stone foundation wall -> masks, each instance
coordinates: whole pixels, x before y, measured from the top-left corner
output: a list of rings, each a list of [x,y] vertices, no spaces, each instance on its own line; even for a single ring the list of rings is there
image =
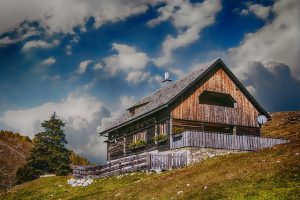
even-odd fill
[[[181,148],[172,150],[169,152],[186,152],[187,154],[187,165],[188,165],[199,162],[208,158],[215,157],[213,156],[225,155],[233,153],[239,153],[248,152],[246,151],[241,151],[226,149],[215,149],[209,148],[191,147],[184,147],[186,148]]]

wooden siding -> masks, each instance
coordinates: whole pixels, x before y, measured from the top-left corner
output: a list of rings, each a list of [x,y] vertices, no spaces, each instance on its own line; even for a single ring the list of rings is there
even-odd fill
[[[184,131],[189,131],[189,130],[193,131],[214,132],[219,132],[231,134],[234,134],[234,126],[226,124],[220,124],[203,122],[188,120],[177,119],[173,119],[172,124],[173,127],[178,127],[183,128]],[[235,134],[238,135],[247,135],[258,136],[260,135],[260,131],[259,127],[236,126],[236,130]]]
[[[137,171],[146,170],[168,170],[185,166],[187,165],[187,156],[185,152],[178,152],[174,153],[146,153],[135,155],[133,155],[113,160],[108,161],[106,165],[88,166],[73,166],[73,176],[76,178],[101,178],[109,176]]]
[[[259,114],[258,112],[248,99],[242,93],[228,76],[221,68],[214,73],[209,76],[206,82],[196,84],[192,90],[178,100],[175,104],[171,112],[172,118],[216,123],[236,125],[243,126],[258,127],[256,119]],[[230,94],[234,98],[237,103],[237,108],[226,107],[211,105],[199,104],[199,96],[204,90],[214,92]]]
[[[242,136],[232,135],[220,133],[202,132],[191,131],[187,131],[180,134],[173,138],[171,145],[171,149],[179,148],[184,147],[203,147],[208,148],[225,149],[229,149],[241,151],[252,151],[259,150],[264,148],[271,147],[277,144],[287,143],[287,140],[281,139],[266,138],[253,136]]]
[[[107,154],[108,160],[112,159],[116,159],[124,156],[131,155],[138,153],[144,152],[155,149],[156,147],[154,142],[153,139],[155,135],[155,128],[154,124],[150,126],[143,130],[146,130],[146,146],[142,148],[134,150],[129,149],[129,145],[132,141],[133,143],[133,135],[135,132],[132,133],[127,135],[125,141],[124,139],[125,136],[122,136],[118,138],[116,143],[108,143],[108,149]],[[124,150],[125,147],[125,152]]]
[[[117,142],[107,142],[107,158],[108,160],[112,159],[116,159],[121,157],[149,151],[157,149],[160,151],[164,150],[168,150],[170,146],[169,138],[170,126],[170,112],[168,109],[164,109],[150,116],[143,118],[140,120],[118,129],[108,134],[109,141],[114,141],[115,138],[117,138]],[[133,151],[128,148],[129,144],[133,141],[133,134],[139,132],[147,130],[146,137],[148,138],[146,139],[147,143],[145,148],[138,149],[133,152]],[[166,132],[168,139],[166,142],[156,145],[153,139],[155,135],[155,125],[157,125],[157,133],[159,133],[159,123],[166,123]],[[126,141],[125,139],[126,144],[124,144],[124,136],[126,136]],[[125,151],[123,150],[125,145]]]
[[[133,171],[147,170],[147,154],[141,154],[137,155],[134,155],[125,157],[110,161],[108,161],[106,165],[88,166],[73,166],[73,176],[76,178],[101,178],[105,177],[119,174],[124,173],[135,172]]]
[[[148,170],[169,170],[186,166],[187,164],[187,156],[186,152],[176,152],[172,153],[156,153],[148,154],[147,163]]]

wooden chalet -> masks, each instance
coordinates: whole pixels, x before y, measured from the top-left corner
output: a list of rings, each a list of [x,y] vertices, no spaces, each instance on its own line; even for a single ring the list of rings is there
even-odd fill
[[[182,141],[183,133],[195,134],[202,133],[210,133],[218,136],[223,134],[227,136],[260,136],[260,127],[256,120],[259,115],[264,115],[270,120],[269,115],[258,103],[224,63],[221,59],[217,59],[212,62],[200,66],[198,70],[191,73],[179,80],[172,82],[139,101],[131,107],[127,109],[125,113],[116,120],[105,130],[99,134],[108,137],[107,144],[107,160],[111,160],[141,153],[154,151],[159,152],[164,151],[168,151],[173,148],[176,141],[181,140],[183,143],[177,147],[184,147],[184,144],[193,144],[193,139],[189,139],[189,143]],[[201,138],[207,137],[202,134]],[[202,142],[198,139],[199,144]],[[211,147],[215,147],[212,143]]]

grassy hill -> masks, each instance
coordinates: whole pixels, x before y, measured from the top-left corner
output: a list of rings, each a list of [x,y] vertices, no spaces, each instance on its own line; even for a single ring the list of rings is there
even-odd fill
[[[93,184],[86,188],[73,188],[65,182],[71,177],[57,177],[41,178],[15,187],[5,196],[2,197],[5,199],[300,199],[300,142],[299,138],[300,124],[300,112],[286,112],[284,113],[273,113],[273,120],[263,127],[263,134],[268,136],[277,137],[289,138],[290,142],[287,144],[278,145],[274,147],[255,152],[235,154],[220,156],[208,159],[200,163],[182,169],[156,174],[136,173],[96,180]]]

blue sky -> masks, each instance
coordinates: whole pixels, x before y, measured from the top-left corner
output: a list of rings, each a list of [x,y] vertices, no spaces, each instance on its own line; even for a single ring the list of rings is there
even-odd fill
[[[102,138],[97,138],[97,131],[104,127],[105,123],[120,114],[121,110],[125,109],[140,98],[160,88],[162,76],[165,71],[170,72],[173,81],[196,68],[200,64],[221,57],[265,109],[270,112],[300,109],[300,72],[299,63],[300,47],[299,2],[295,0],[277,1],[255,1],[211,0],[201,1],[169,0],[111,1],[107,0],[97,1],[83,1],[67,0],[63,2],[56,0],[45,2],[34,0],[23,1],[19,0],[1,0],[0,19],[7,19],[0,22],[0,92],[0,128],[16,131],[32,136],[41,130],[39,125],[55,110],[67,124],[66,131],[70,147],[79,153],[87,156],[94,161],[104,161],[105,148]]]

